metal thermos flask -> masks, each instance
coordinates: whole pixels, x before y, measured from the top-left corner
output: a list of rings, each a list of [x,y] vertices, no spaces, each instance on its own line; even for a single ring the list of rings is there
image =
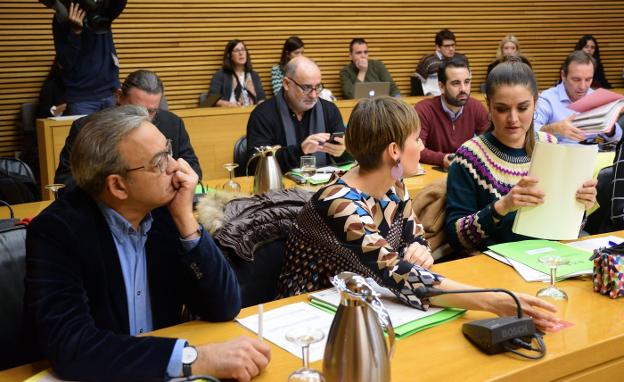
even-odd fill
[[[340,292],[341,301],[331,326],[326,345],[323,362],[323,374],[327,382],[385,382],[391,380],[390,359],[394,350],[395,336],[393,327],[388,314],[380,300],[379,295],[367,282],[365,278],[357,274],[349,272],[342,272],[331,280]],[[388,331],[388,344],[384,336],[383,327]]]
[[[255,195],[259,195],[271,190],[280,190],[284,189],[281,170],[276,158],[275,159],[275,154],[281,146],[277,145],[275,146],[263,146],[256,149],[256,153],[248,160],[247,167],[253,159],[259,158],[259,161],[256,167],[253,190]]]

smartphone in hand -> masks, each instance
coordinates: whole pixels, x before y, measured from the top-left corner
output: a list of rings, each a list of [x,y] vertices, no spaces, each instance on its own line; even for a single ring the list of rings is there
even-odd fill
[[[331,133],[329,140],[326,142],[333,144],[339,144],[339,142],[334,138],[339,137],[344,138],[345,133],[343,132],[333,132],[335,133]]]

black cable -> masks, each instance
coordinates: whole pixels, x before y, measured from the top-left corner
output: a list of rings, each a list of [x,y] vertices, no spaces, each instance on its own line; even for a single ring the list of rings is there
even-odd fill
[[[504,349],[514,354],[527,359],[536,360],[540,359],[544,357],[546,353],[546,346],[543,341],[542,337],[538,333],[531,336],[536,339],[538,343],[539,347],[537,348],[533,348],[530,343],[526,343],[518,338],[514,338],[503,345]],[[520,352],[510,347],[510,343],[517,345],[531,351],[539,352],[539,355],[533,356]]]
[[[4,201],[5,200],[0,200],[0,204],[2,204],[8,208],[10,212],[10,219],[14,219],[14,214],[13,210],[10,205],[10,204]]]

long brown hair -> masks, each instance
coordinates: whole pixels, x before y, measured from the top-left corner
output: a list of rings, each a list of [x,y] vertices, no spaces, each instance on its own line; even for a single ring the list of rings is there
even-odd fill
[[[489,106],[492,99],[497,90],[503,86],[523,86],[529,89],[534,99],[534,104],[537,104],[538,92],[538,87],[535,75],[530,67],[519,59],[515,57],[510,57],[507,61],[499,64],[489,73],[485,86],[486,100]],[[534,122],[532,120],[530,128],[527,131],[525,137],[524,148],[528,156],[531,157],[535,142]],[[493,122],[490,127],[490,131],[494,129]]]

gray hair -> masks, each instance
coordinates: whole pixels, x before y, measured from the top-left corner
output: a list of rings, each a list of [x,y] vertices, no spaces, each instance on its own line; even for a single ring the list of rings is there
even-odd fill
[[[138,70],[129,74],[121,86],[122,94],[127,97],[130,88],[137,88],[151,94],[164,94],[164,86],[159,76],[155,72],[148,70]]]
[[[104,188],[106,177],[112,174],[126,174],[127,165],[119,153],[119,144],[121,140],[144,123],[150,121],[149,115],[145,107],[133,105],[126,105],[117,107],[106,109],[88,116],[85,124],[78,134],[72,148],[70,156],[70,164],[73,176],[78,186],[94,197],[98,197]]]

